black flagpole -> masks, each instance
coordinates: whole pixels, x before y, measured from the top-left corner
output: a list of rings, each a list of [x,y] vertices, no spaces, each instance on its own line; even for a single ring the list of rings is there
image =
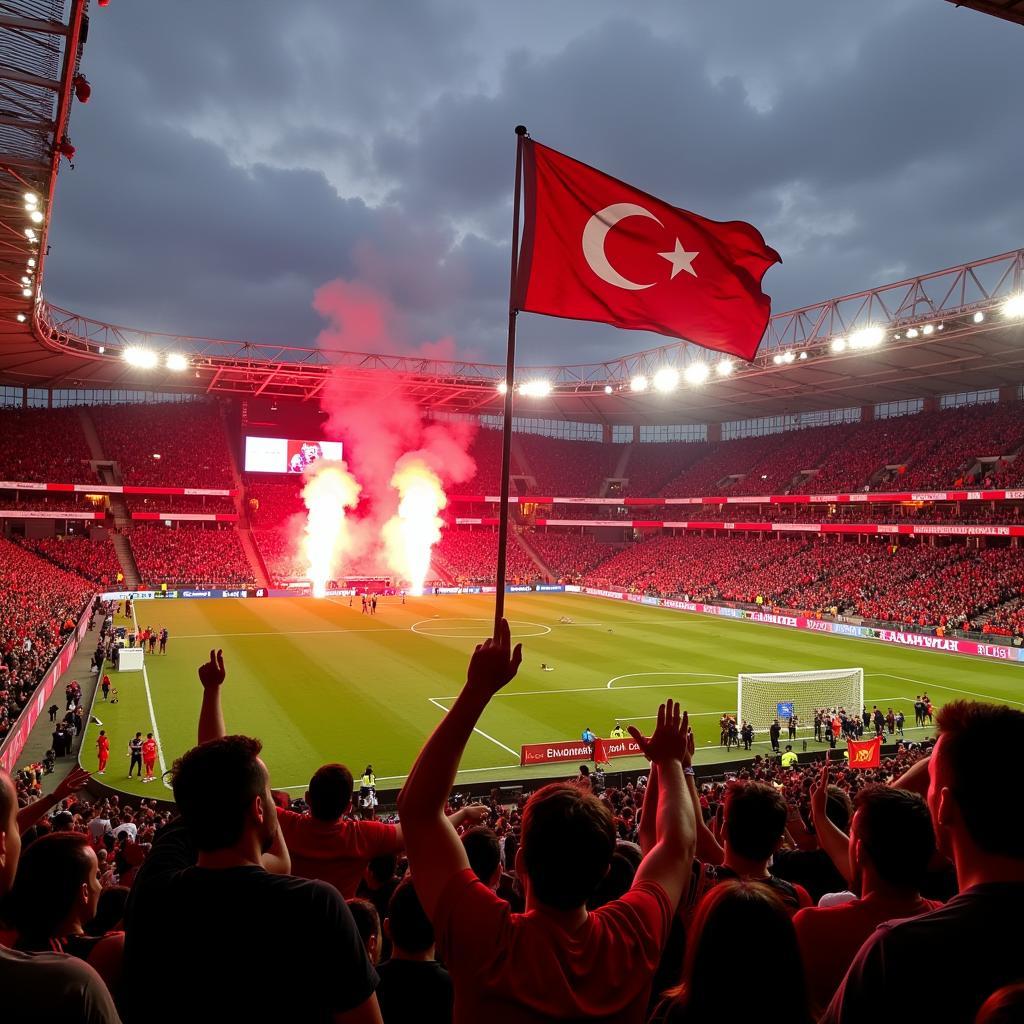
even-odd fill
[[[517,137],[509,302],[508,335],[503,418],[503,435],[496,588],[494,636],[498,637],[498,627],[503,616],[506,578],[506,553],[508,538],[511,444],[517,310],[515,304],[519,240],[520,200],[524,141],[527,135],[526,126],[519,125],[514,129]]]

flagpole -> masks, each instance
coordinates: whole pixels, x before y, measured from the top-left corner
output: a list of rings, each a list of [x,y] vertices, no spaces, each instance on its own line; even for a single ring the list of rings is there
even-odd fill
[[[527,128],[518,124],[514,130],[517,136],[510,277],[507,350],[505,381],[501,478],[501,491],[499,511],[494,637],[498,637],[498,627],[504,614],[509,508],[511,447],[517,311],[515,304],[519,237],[520,203],[524,141],[527,135]]]

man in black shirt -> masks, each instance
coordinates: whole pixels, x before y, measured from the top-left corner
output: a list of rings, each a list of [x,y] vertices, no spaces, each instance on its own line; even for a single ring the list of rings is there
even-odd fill
[[[775,719],[769,729],[771,745],[773,752],[779,752],[779,740],[781,732],[780,724]]]
[[[325,883],[289,875],[290,861],[277,821],[268,772],[260,757],[261,742],[245,736],[226,736],[218,695],[225,676],[222,655],[211,652],[211,660],[199,670],[205,689],[199,727],[199,745],[174,762],[171,785],[182,817],[159,833],[134,885],[126,912],[125,974],[130,990],[124,1003],[148,1024],[190,1020],[332,1022],[336,1024],[381,1024],[374,990],[378,981],[349,910],[337,890]],[[279,978],[302,978],[300,985],[282,985]]]
[[[453,986],[449,974],[435,958],[435,942],[433,928],[418,899],[411,879],[407,879],[398,886],[390,900],[384,928],[393,945],[392,958],[379,967],[380,983],[378,997],[384,1024],[406,1024],[417,1021],[427,1024],[446,1024],[451,1021],[453,1010]]]
[[[898,784],[908,789],[925,790],[939,850],[955,864],[959,893],[939,910],[906,920],[889,922],[879,927],[861,949],[822,1020],[822,1024],[844,1024],[875,1019],[879,1007],[896,1007],[905,994],[907,979],[930,979],[928,984],[914,987],[914,1015],[929,1021],[972,1021],[986,998],[998,988],[1024,980],[1019,930],[1024,911],[1024,818],[1013,809],[1017,799],[1020,750],[1024,747],[1024,712],[1004,706],[959,701],[945,705],[938,715],[939,738],[930,757],[916,763]]]

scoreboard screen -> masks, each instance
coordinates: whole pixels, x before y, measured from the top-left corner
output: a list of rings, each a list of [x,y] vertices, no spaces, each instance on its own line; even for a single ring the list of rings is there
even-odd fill
[[[340,461],[342,457],[342,443],[337,441],[292,439],[252,436],[245,436],[245,472],[286,473],[301,473],[309,466],[321,460]]]

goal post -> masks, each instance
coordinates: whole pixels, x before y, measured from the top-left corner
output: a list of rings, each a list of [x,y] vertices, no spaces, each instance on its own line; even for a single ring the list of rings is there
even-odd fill
[[[813,732],[814,709],[844,708],[852,715],[860,715],[864,705],[863,668],[849,668],[775,673],[739,673],[738,678],[737,710],[739,722],[746,721],[753,725],[755,732],[766,732],[776,718],[784,731],[788,727],[789,712],[798,715],[798,733]]]

